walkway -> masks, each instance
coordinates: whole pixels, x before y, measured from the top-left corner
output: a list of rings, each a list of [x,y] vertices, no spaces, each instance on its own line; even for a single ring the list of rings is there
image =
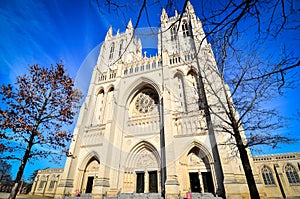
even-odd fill
[[[17,195],[17,199],[51,199],[51,197],[39,196],[30,195],[24,194],[19,194],[21,195]],[[6,193],[0,192],[0,199],[7,199],[9,195],[9,193]]]

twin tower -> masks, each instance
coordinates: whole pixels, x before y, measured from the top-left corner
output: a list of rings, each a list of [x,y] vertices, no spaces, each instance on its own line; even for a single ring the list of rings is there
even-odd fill
[[[86,195],[96,198],[113,197],[121,196],[131,198],[135,195],[141,196],[175,198],[185,197],[186,192],[214,195],[240,198],[249,194],[240,159],[231,158],[231,148],[227,146],[221,146],[229,136],[219,128],[223,121],[211,113],[218,113],[218,100],[225,99],[224,94],[223,83],[220,79],[211,46],[206,40],[202,25],[194,10],[193,6],[188,2],[185,12],[180,16],[176,11],[174,16],[170,17],[163,8],[160,19],[162,24],[156,36],[157,40],[157,52],[155,56],[147,56],[143,51],[141,40],[137,37],[130,20],[125,32],[114,35],[111,27],[108,31],[100,51],[97,63],[94,68],[87,96],[81,108],[67,160],[56,189],[55,198],[62,198],[64,194],[80,192],[82,197]]]

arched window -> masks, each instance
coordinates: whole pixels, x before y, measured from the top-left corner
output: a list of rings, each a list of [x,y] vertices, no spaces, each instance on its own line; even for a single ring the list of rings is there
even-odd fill
[[[124,40],[121,40],[119,48],[119,57],[120,57],[122,53],[123,41]]]
[[[176,101],[178,101],[178,108],[179,110],[184,112],[186,111],[186,107],[185,90],[183,78],[181,74],[177,73],[174,77],[175,81],[175,84],[177,88],[175,88],[176,95],[177,99]]]
[[[287,176],[289,183],[300,183],[299,177],[296,170],[294,166],[290,164],[287,164],[285,167],[286,176]]]
[[[102,88],[98,93],[96,97],[96,100],[94,112],[92,123],[94,125],[95,125],[99,124],[100,120],[101,116],[102,118],[103,106],[104,95],[104,91]]]
[[[182,23],[182,26],[183,36],[186,37],[190,36],[189,27],[189,25],[187,21],[185,19]]]
[[[266,166],[262,166],[264,167],[261,169],[262,176],[264,181],[264,184],[269,185],[275,184],[275,183],[272,172],[270,168]]]
[[[176,33],[177,30],[176,25],[173,25],[170,30],[171,34],[171,41],[172,41],[176,40],[177,36],[177,31]]]
[[[146,86],[140,90],[132,99],[130,103],[130,109],[129,107],[130,112],[130,116],[144,116],[157,115],[159,110],[159,97],[157,93],[154,89],[149,86]]]
[[[113,55],[115,47],[115,43],[113,42],[111,45],[109,58],[110,59],[114,58],[113,57]]]
[[[201,92],[200,94],[197,93],[200,92],[198,79],[197,74],[192,68],[188,73],[187,76],[187,82],[189,86],[187,91],[186,89],[187,109],[187,111],[191,111],[200,110],[198,109],[203,106],[202,105],[203,100],[201,99],[199,99],[199,95],[201,96]]]

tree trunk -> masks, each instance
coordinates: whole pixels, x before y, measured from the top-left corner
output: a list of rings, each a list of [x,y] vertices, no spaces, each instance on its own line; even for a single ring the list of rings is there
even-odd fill
[[[228,116],[230,120],[232,129],[233,129],[234,136],[239,153],[242,164],[246,178],[248,187],[250,194],[251,199],[260,199],[259,193],[257,189],[254,177],[249,159],[246,148],[243,142],[240,131],[239,127],[239,123],[237,122],[235,113],[233,105],[231,100],[226,91],[226,89],[223,83],[223,87],[225,91],[225,94],[229,111]]]
[[[248,155],[239,131],[237,125],[235,129],[234,127],[234,136],[237,143],[238,150],[240,155],[240,157],[245,174],[248,186],[248,188],[250,193],[250,197],[253,199],[258,199],[260,198],[259,193],[257,189],[251,166]]]
[[[24,171],[27,161],[28,161],[31,150],[33,143],[34,135],[31,135],[29,142],[24,155],[16,177],[14,185],[8,198],[9,199],[15,199],[18,193],[19,188],[20,188],[22,176],[23,176]]]
[[[9,199],[15,199],[17,194],[20,187],[20,183],[24,172],[24,169],[27,161],[27,159],[25,163],[24,159],[23,157],[23,160],[19,168],[16,178],[14,182],[14,185],[8,198]],[[24,156],[25,158],[25,155]]]

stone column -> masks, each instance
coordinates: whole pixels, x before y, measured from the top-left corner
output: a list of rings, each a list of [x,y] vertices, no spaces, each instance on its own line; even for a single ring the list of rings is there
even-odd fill
[[[220,183],[216,182],[221,179],[217,179],[216,173],[215,170],[214,163],[212,162],[210,163],[210,167],[211,175],[213,180],[214,190],[215,194],[219,194],[217,193],[221,191],[217,190],[219,189],[218,184]]]
[[[33,187],[31,190],[32,190],[30,193],[30,195],[34,195],[36,190],[37,185],[37,181],[34,181],[32,188]]]
[[[107,104],[108,92],[106,92],[103,97],[102,112],[100,114],[100,124],[101,124],[105,123],[104,116],[106,115],[107,107],[108,109]]]
[[[77,176],[77,183],[75,185],[75,189],[78,189],[81,193],[82,191],[82,187],[83,187],[82,183],[83,185],[84,175],[84,170],[80,169],[79,170]]]
[[[200,170],[198,170],[198,174],[200,183],[200,192],[203,193],[204,193],[204,185],[202,175]]]
[[[44,196],[46,192],[47,187],[49,178],[49,176],[46,176],[46,180],[45,184],[43,188],[43,194],[42,195]]]
[[[159,194],[162,190],[161,191],[161,186],[159,185],[161,185],[160,181],[161,181],[160,171],[158,169],[157,173],[157,177],[158,189]]]
[[[147,170],[145,170],[144,181],[144,193],[149,193],[149,174]]]

